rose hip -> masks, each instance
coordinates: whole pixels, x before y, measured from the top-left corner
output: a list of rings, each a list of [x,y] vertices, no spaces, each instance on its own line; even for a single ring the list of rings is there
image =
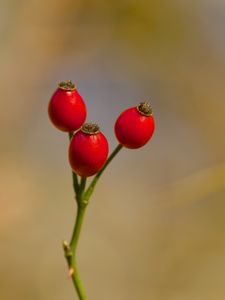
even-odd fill
[[[62,82],[59,84],[57,89],[52,96],[49,103],[48,110],[49,116],[51,120],[55,127],[62,131],[68,132],[72,132],[78,129],[82,126],[85,121],[86,117],[86,107],[84,102],[82,98],[76,89],[74,84],[70,81]]]
[[[117,120],[115,124],[115,134],[120,144],[127,148],[133,149],[141,147],[147,143],[150,139],[154,131],[155,125],[151,107],[147,102],[142,102],[136,107],[132,107],[127,109],[121,113]]]
[[[107,140],[103,134],[99,129],[98,125],[89,123],[83,125],[81,129],[77,131],[71,140],[69,148],[69,161],[72,168],[74,172],[81,176],[85,176],[86,177],[91,176],[98,172],[102,168],[105,163],[107,159],[108,153],[108,144]]]

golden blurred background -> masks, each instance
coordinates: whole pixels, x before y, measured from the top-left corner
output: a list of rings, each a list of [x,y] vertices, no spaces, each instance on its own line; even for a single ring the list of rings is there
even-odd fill
[[[68,136],[53,128],[48,119],[47,104],[59,81],[70,79],[75,82],[88,107],[88,120],[98,122],[109,140],[111,151],[116,144],[113,129],[114,123],[120,111],[143,100],[150,99],[156,120],[156,132],[150,144],[138,150],[123,150],[102,177],[91,200],[80,240],[78,257],[81,274],[89,299],[120,300],[152,299],[157,300],[225,300],[225,240],[224,236],[225,222],[225,102],[225,4],[224,0],[154,1],[116,0],[112,1],[94,0],[72,1],[0,0],[0,27],[1,75],[0,86],[1,98],[0,123],[1,141],[0,196],[0,298],[7,300],[31,299],[36,300],[49,300],[76,299],[72,284],[67,277],[67,269],[60,241],[70,238],[74,220],[75,212],[70,170],[67,160]]]

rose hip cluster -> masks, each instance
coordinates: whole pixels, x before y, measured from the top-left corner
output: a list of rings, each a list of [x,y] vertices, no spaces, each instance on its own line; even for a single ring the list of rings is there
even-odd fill
[[[87,112],[85,102],[78,92],[74,84],[70,81],[61,82],[51,98],[49,103],[48,110],[49,116],[53,124],[60,130],[66,132],[73,133],[69,147],[69,160],[71,167],[76,174],[86,177],[94,175],[103,167],[107,160],[108,154],[108,143],[106,138],[100,130],[99,126],[97,124],[89,123],[85,123]],[[143,146],[149,141],[154,131],[155,125],[151,107],[148,102],[141,102],[138,106],[129,108],[123,111],[119,116],[115,123],[115,134],[120,144],[126,148],[135,149]]]

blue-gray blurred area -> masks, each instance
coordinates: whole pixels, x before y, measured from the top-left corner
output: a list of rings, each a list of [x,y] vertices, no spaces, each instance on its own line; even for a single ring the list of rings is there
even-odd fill
[[[0,132],[1,136],[0,161],[0,299],[17,300],[23,299],[44,300],[75,299],[73,285],[67,277],[67,269],[61,246],[62,239],[69,240],[76,210],[67,155],[68,136],[54,129],[48,120],[47,109],[49,99],[59,81],[72,79],[88,105],[88,120],[98,122],[110,143],[111,152],[116,145],[113,129],[115,120],[121,111],[144,100],[151,101],[156,122],[156,131],[149,144],[138,150],[122,150],[102,177],[90,202],[79,245],[78,258],[81,275],[88,294],[88,299],[121,300],[151,299],[160,300],[225,300],[225,236],[225,75],[225,4],[224,0],[150,1],[116,0],[112,1],[32,0],[0,0],[0,104]]]

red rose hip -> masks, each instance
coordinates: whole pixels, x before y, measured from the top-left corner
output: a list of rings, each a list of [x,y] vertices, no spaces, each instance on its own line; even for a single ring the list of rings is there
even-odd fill
[[[72,168],[74,172],[81,176],[85,176],[86,177],[91,176],[98,172],[104,165],[107,159],[108,153],[108,144],[107,140],[103,134],[99,129],[98,125],[89,123],[83,125],[81,129],[77,131],[71,140],[69,148],[69,161]]]
[[[52,96],[49,103],[48,110],[49,116],[51,120],[55,127],[62,131],[67,132],[72,132],[80,128],[85,121],[86,117],[86,107],[84,102],[82,98],[76,89],[74,84],[70,81],[66,81],[59,84],[57,89]]]
[[[132,107],[127,109],[121,113],[117,120],[115,124],[115,134],[120,144],[127,148],[134,149],[141,147],[147,143],[151,137],[154,131],[155,126],[154,119],[152,115],[152,110],[150,104],[146,102],[142,102],[136,107]]]

